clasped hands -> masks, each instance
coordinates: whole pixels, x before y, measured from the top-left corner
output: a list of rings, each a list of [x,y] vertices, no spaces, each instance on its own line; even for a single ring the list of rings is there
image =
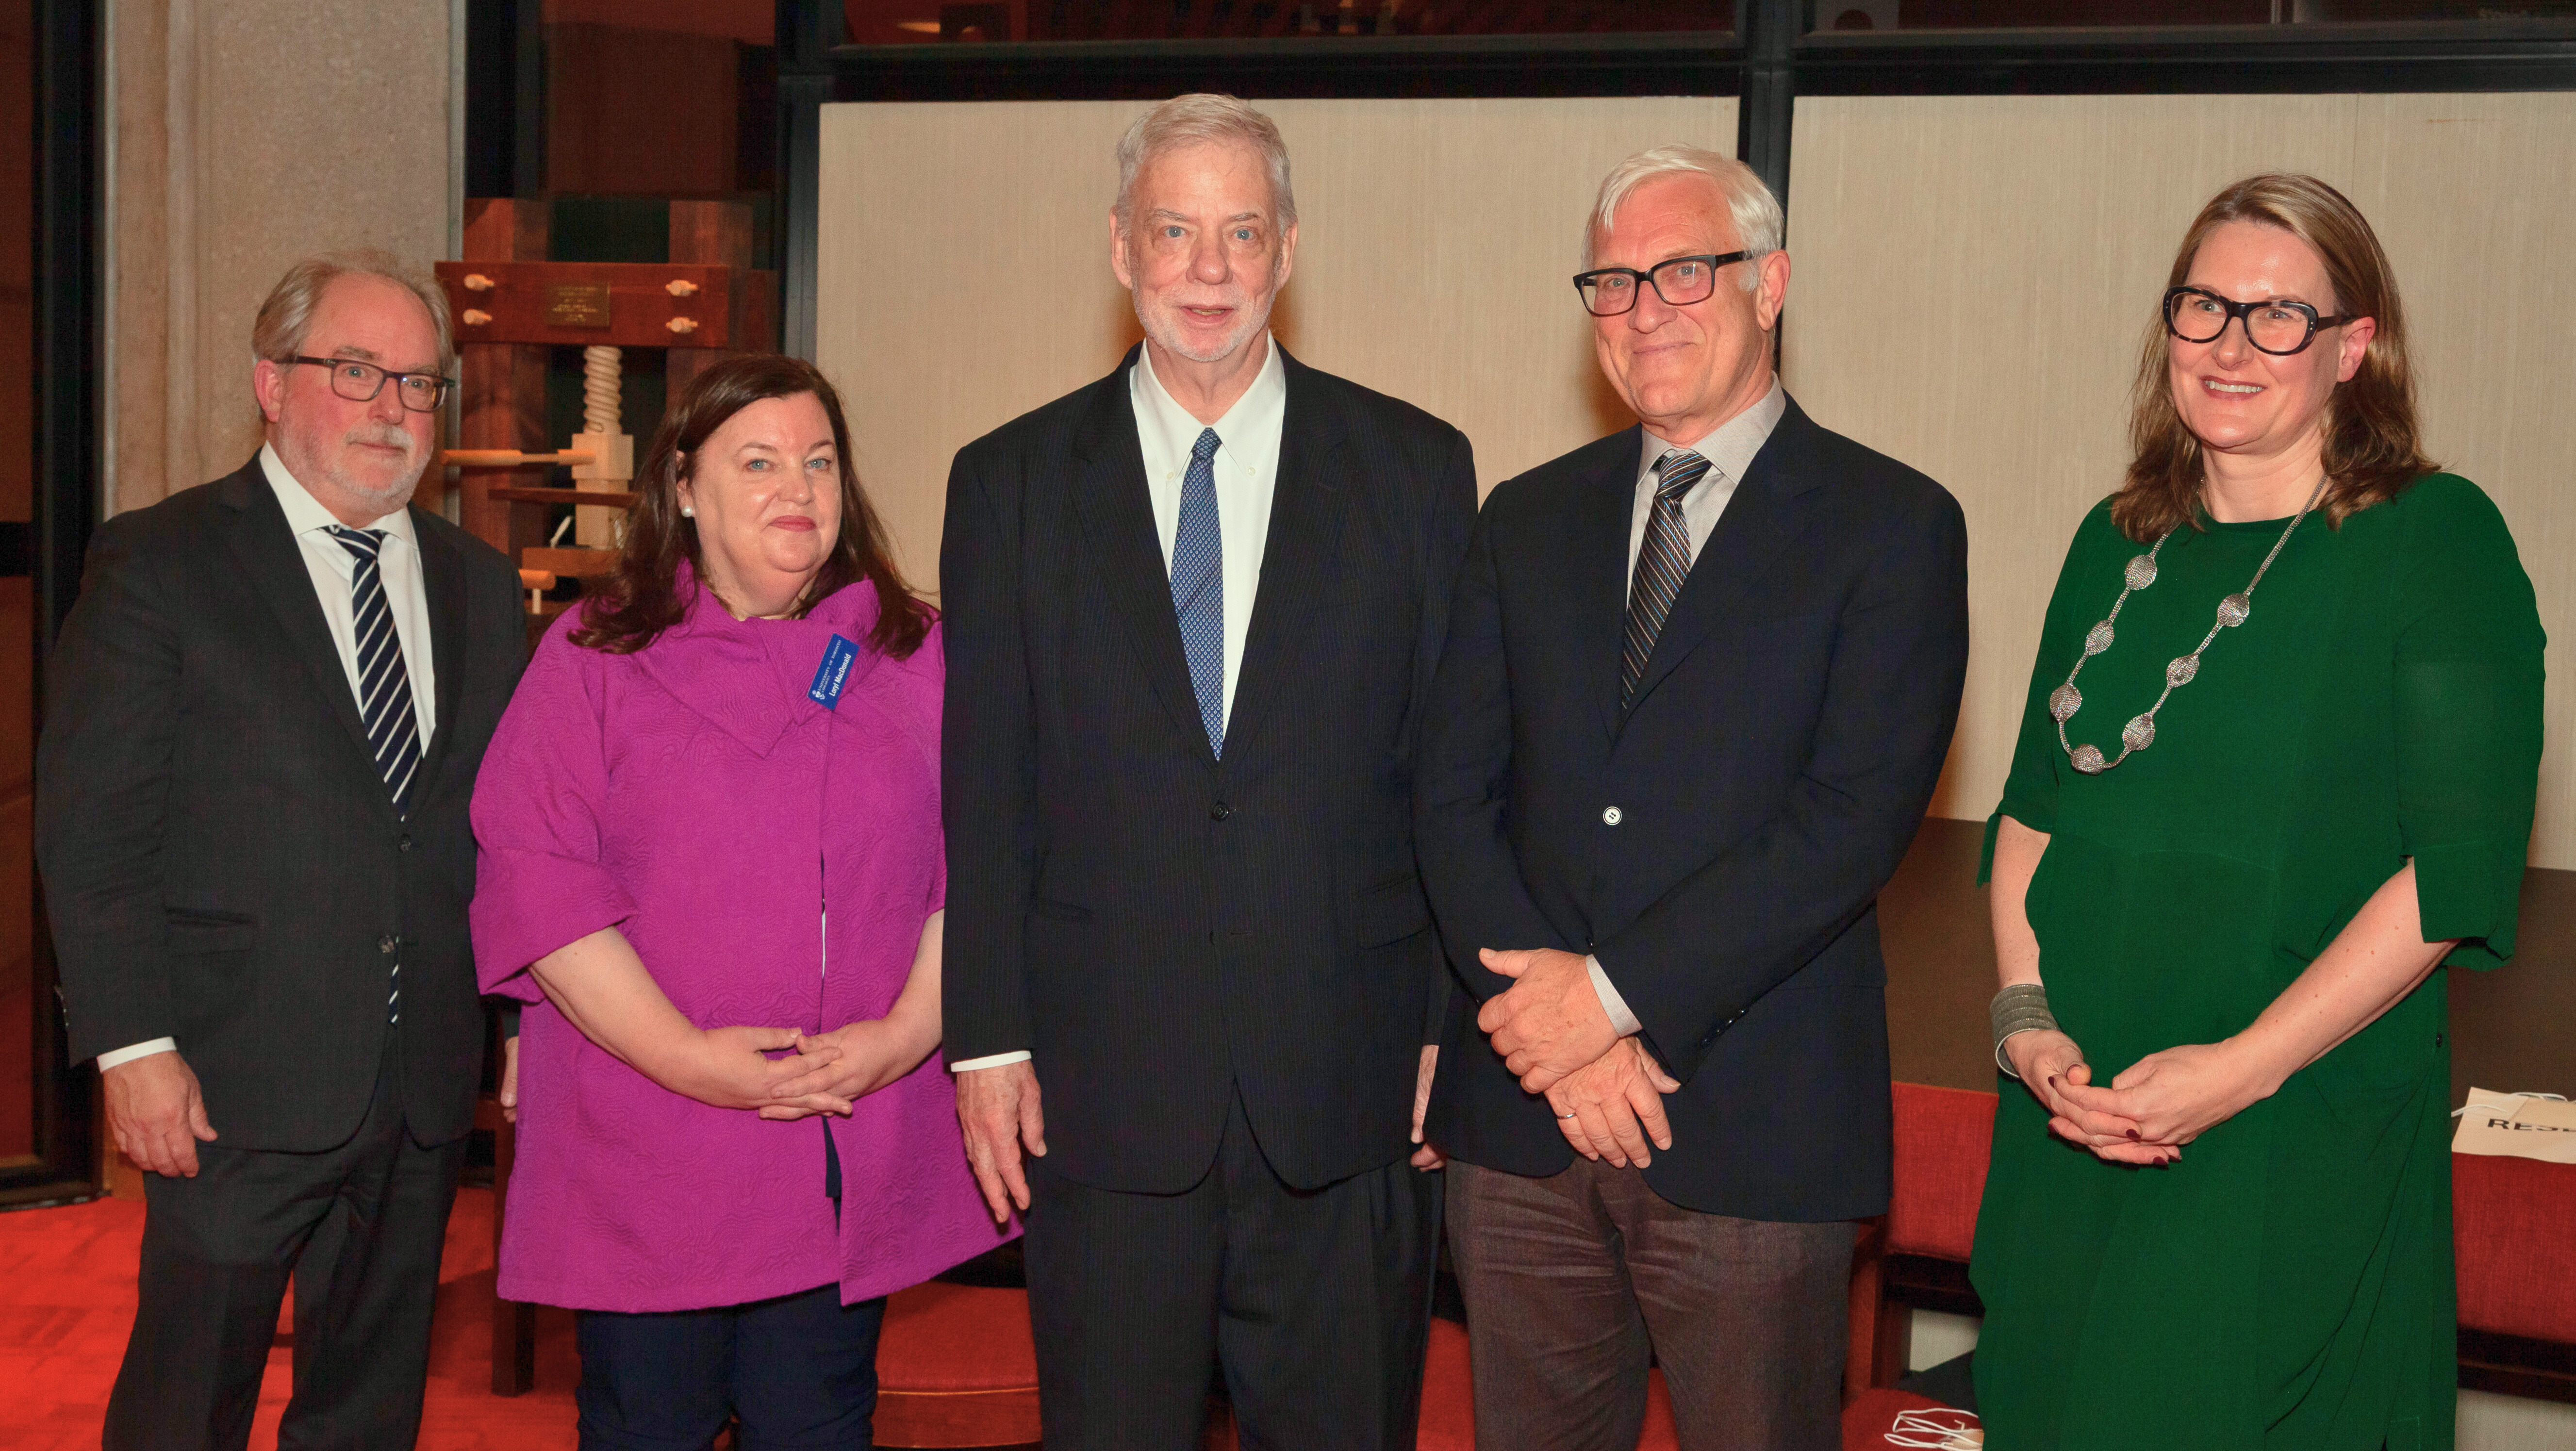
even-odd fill
[[[937,1044],[937,1028],[909,1021],[900,1009],[886,1018],[855,1021],[829,1033],[809,1034],[793,1028],[731,1026],[693,1031],[649,1066],[636,1065],[663,1087],[714,1107],[756,1110],[764,1120],[794,1120],[827,1113],[848,1116],[857,1100],[896,1081],[921,1063]],[[515,1123],[517,1113],[518,1038],[504,1040],[505,1057],[499,1096],[504,1113]]]
[[[1487,950],[1479,954],[1487,969],[1515,980],[1512,987],[1483,1004],[1476,1022],[1526,1091],[1544,1095],[1559,1129],[1573,1148],[1590,1160],[1606,1159],[1618,1167],[1644,1167],[1652,1161],[1649,1146],[1669,1150],[1673,1141],[1661,1097],[1681,1087],[1633,1037],[1622,1037],[1610,1021],[1582,956],[1558,950]]]
[[[2179,1160],[2184,1145],[2274,1092],[2283,1078],[2237,1038],[2214,1044],[2180,1046],[2145,1056],[2116,1075],[2108,1086],[2097,1085],[2079,1047],[2064,1032],[2042,1030],[2019,1033],[2004,1041],[2004,1052],[2029,1090],[2051,1114],[2050,1130],[2109,1162],[2158,1166]]]

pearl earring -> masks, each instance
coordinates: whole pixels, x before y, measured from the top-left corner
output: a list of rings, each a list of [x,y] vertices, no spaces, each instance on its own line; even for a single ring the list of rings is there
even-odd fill
[[[690,506],[683,506],[680,512],[683,518],[694,518],[694,509]]]

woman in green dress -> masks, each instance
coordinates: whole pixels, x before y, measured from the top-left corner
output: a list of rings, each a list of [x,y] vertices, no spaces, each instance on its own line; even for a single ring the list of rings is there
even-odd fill
[[[2184,238],[2140,369],[2127,480],[2079,525],[2050,604],[2014,763],[1986,848],[1998,958],[1997,1063],[2007,1075],[1970,1273],[1988,1311],[1974,1362],[1979,1408],[1996,1451],[2450,1449],[2456,1392],[2443,965],[2490,968],[2510,957],[2541,748],[2542,629],[2511,535],[2488,496],[2421,456],[2397,289],[2375,235],[2346,198],[2313,177],[2268,175],[2237,182],[2207,204]]]

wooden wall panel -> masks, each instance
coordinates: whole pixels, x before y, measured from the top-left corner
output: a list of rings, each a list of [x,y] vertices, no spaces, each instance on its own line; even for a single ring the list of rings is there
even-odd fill
[[[1603,172],[1636,149],[1677,140],[1731,152],[1736,122],[1732,99],[1263,101],[1289,143],[1302,230],[1298,263],[1273,324],[1299,359],[1408,400],[1459,425],[1472,438],[1485,487],[1631,421],[1597,378],[1586,321],[1567,281],[1577,267],[1582,218]],[[1129,300],[1110,273],[1108,211],[1116,189],[1115,141],[1143,107],[1122,103],[849,103],[824,108],[817,357],[846,394],[859,464],[916,585],[933,587],[946,471],[957,448],[1010,418],[1105,374],[1137,334]]]
[[[2372,220],[2393,260],[2408,306],[2431,451],[2493,493],[2512,524],[2551,634],[2550,723],[2533,864],[2576,868],[2576,759],[2562,736],[2576,705],[2576,505],[2562,481],[2576,452],[2576,411],[2563,402],[2576,370],[2576,285],[2553,244],[2576,231],[2576,192],[2565,185],[2565,138],[2576,133],[2576,94],[2270,97],[1805,98],[1798,104],[1786,366],[1788,384],[1819,420],[1924,469],[1957,493],[1969,517],[1974,645],[1960,731],[1933,813],[1981,818],[1999,795],[2045,604],[2075,521],[2115,484],[2124,461],[2127,386],[2176,242],[2200,205],[2223,184],[2260,169],[2308,169],[2346,191]]]

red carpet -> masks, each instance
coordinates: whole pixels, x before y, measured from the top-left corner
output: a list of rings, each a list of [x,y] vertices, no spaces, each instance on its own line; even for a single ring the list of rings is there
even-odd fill
[[[17,1451],[95,1451],[109,1391],[130,1330],[143,1208],[138,1202],[103,1200],[81,1206],[0,1213],[0,1406],[0,1441]],[[536,1389],[518,1398],[490,1395],[489,1324],[493,1293],[490,1190],[462,1190],[449,1229],[436,1311],[421,1451],[572,1451],[576,1443],[572,1391],[579,1374],[568,1311],[540,1311]],[[291,1352],[283,1343],[272,1351],[251,1443],[253,1451],[272,1451],[289,1388]]]

